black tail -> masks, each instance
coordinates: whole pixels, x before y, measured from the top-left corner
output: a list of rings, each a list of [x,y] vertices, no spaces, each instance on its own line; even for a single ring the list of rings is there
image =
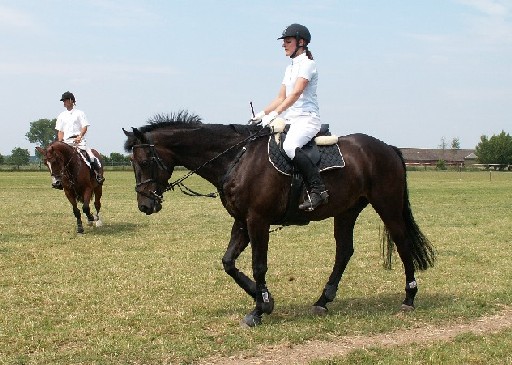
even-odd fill
[[[414,265],[416,270],[425,270],[430,267],[433,267],[436,257],[436,253],[431,243],[421,231],[414,219],[411,208],[409,198],[407,182],[407,175],[405,177],[403,217],[405,222],[407,239],[411,246],[411,251]],[[386,226],[384,229],[383,241],[388,242],[383,246],[384,265],[387,269],[391,267],[391,253],[394,247],[394,244],[388,232]],[[404,173],[406,175],[406,168],[404,160],[400,150],[395,147],[393,147],[395,151],[401,159],[403,165]]]

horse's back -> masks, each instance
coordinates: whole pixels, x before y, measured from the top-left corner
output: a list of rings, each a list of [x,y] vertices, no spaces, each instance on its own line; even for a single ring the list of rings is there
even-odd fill
[[[356,164],[359,168],[370,169],[366,172],[380,173],[386,171],[402,173],[404,166],[403,160],[399,151],[396,147],[390,145],[374,137],[364,134],[359,133],[340,137],[338,143],[339,147],[342,152],[347,164],[352,163]]]

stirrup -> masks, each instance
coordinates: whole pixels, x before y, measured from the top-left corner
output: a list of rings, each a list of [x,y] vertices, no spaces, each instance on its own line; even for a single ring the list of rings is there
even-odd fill
[[[105,178],[101,175],[97,174],[96,176],[96,180],[99,184],[103,184],[103,183],[105,180]]]
[[[328,202],[328,198],[329,196],[328,191],[324,191],[319,193],[315,192],[311,192],[310,195],[310,199],[299,205],[299,209],[302,210],[308,211],[312,211],[318,207],[320,205],[324,204]]]

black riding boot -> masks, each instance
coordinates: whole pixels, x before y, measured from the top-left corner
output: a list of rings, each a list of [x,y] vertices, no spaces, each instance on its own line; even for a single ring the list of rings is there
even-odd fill
[[[97,182],[100,184],[102,184],[105,180],[104,176],[103,178],[101,167],[100,167],[98,162],[95,158],[92,162],[91,160],[91,166],[93,169],[95,173]]]
[[[298,206],[300,210],[312,211],[320,205],[328,202],[328,193],[322,180],[318,169],[307,155],[302,149],[296,147],[295,156],[293,160],[294,165],[302,175],[309,193],[310,200],[306,201]]]

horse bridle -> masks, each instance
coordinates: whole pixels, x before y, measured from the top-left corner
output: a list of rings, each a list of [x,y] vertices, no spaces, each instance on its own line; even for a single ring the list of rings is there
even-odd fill
[[[132,151],[137,148],[149,148],[150,173],[151,177],[143,181],[136,183],[135,191],[139,194],[156,201],[161,204],[163,201],[163,192],[167,191],[167,185],[165,186],[161,195],[157,193],[157,190],[151,191],[150,193],[146,193],[142,188],[144,186],[150,183],[155,183],[158,187],[163,185],[156,180],[157,169],[162,169],[168,172],[169,170],[165,165],[160,157],[159,157],[154,144],[139,144],[133,146]]]
[[[57,173],[53,171],[53,168],[51,168],[51,176],[56,178],[61,179],[63,175],[63,172],[68,174],[68,176],[72,176],[71,175],[68,168],[72,161],[73,157],[71,157],[66,161],[63,157],[63,165],[58,175]],[[73,180],[71,179],[69,179],[71,183],[72,184],[73,184]],[[47,160],[51,166],[51,164],[52,163]],[[80,162],[80,159],[77,160]],[[74,151],[78,153],[76,150]],[[63,155],[61,154],[60,154],[61,156]]]

